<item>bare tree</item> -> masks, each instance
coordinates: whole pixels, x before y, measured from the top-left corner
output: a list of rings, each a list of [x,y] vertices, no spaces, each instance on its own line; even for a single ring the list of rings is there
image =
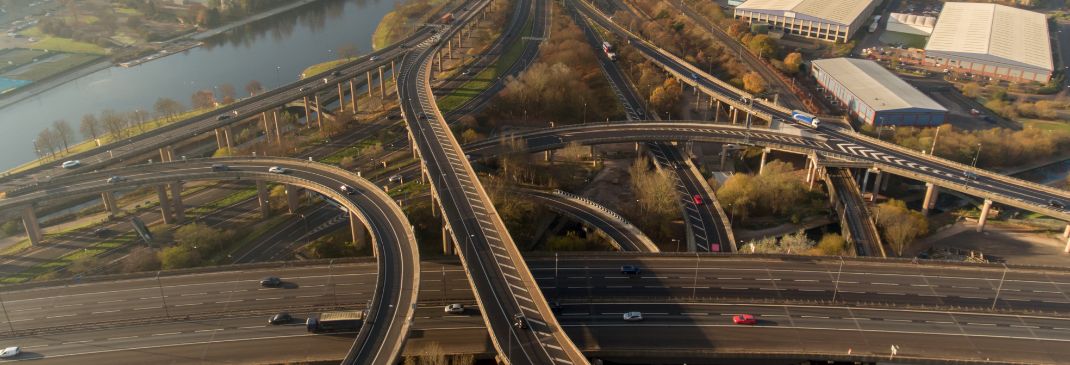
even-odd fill
[[[260,82],[256,80],[251,80],[247,85],[246,83],[245,89],[249,94],[250,96],[254,96],[262,92],[263,88]]]
[[[57,148],[61,143],[65,151],[69,151],[69,143],[73,141],[74,132],[69,122],[61,119],[53,122],[52,126],[55,136]]]
[[[350,60],[348,59],[355,58],[359,53],[359,48],[354,44],[350,43],[341,46],[337,49],[339,57],[343,59]]]
[[[228,83],[225,83],[221,85],[220,84],[219,88],[224,104],[228,104],[233,103],[236,97],[236,93],[235,89],[233,85]]]
[[[144,132],[145,128],[144,124],[147,120],[148,116],[148,112],[140,109],[136,109],[129,113],[129,120],[131,124],[137,128],[140,132]]]
[[[116,139],[124,138],[125,134],[126,121],[123,115],[111,109],[106,109],[101,114],[101,124],[106,132]]]
[[[80,131],[85,138],[97,139],[101,132],[101,128],[100,121],[92,114],[85,114],[82,118],[80,124]]]
[[[182,105],[176,100],[164,97],[160,97],[162,98],[158,98],[154,105],[154,109],[159,117],[168,117],[166,118],[171,119],[176,115],[182,111]]]
[[[37,147],[41,152],[42,155],[47,149],[47,153],[51,155],[54,159],[55,155],[55,150],[58,146],[55,136],[55,134],[50,127],[47,127],[39,133],[35,141]]]
[[[200,90],[193,93],[191,97],[191,101],[193,108],[198,109],[202,109],[211,108],[215,106],[215,97],[214,93],[210,90]]]

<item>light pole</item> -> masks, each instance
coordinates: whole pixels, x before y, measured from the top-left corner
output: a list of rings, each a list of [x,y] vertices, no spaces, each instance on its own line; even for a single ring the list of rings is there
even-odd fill
[[[159,290],[163,308],[165,311],[165,316],[169,318],[170,318],[169,310],[168,310],[164,293],[160,279],[160,271],[158,271],[155,278],[158,285]]]
[[[971,166],[974,169],[976,169],[976,165],[982,148],[982,144],[978,142],[976,153]]]
[[[0,308],[2,308],[4,314],[5,320],[7,323],[10,331],[12,335],[14,335],[14,331],[13,324],[10,319],[10,318],[6,309],[6,305],[3,299],[1,294],[0,297]]]
[[[695,256],[696,259],[695,264],[695,268],[693,280],[692,291],[692,301],[694,301],[696,296],[697,288],[697,278],[699,266],[699,262],[700,256],[696,251]]]
[[[582,123],[585,124],[586,122],[586,116],[587,104],[585,101],[583,104],[583,119]]]
[[[844,263],[844,262],[841,255],[840,259],[840,263],[836,278],[834,285],[834,295],[832,299],[834,303],[838,294],[838,285],[840,281],[840,277],[842,273],[842,267]]]

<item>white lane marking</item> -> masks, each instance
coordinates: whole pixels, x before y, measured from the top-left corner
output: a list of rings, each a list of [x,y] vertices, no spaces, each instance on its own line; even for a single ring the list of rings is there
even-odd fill
[[[180,332],[171,332],[167,333],[163,333],[153,334],[150,336],[160,336],[177,335],[182,333]]]

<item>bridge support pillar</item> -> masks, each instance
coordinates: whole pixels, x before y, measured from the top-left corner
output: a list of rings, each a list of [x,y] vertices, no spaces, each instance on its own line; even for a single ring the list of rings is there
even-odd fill
[[[452,58],[453,38],[451,38],[447,40],[447,50],[446,59],[452,59]]]
[[[273,110],[273,117],[274,133],[276,138],[276,142],[277,144],[281,144],[281,131],[278,124],[278,112],[277,110]]]
[[[767,160],[767,156],[770,151],[771,153],[771,149],[767,148],[763,149],[760,161],[759,175],[760,175],[764,172],[764,168],[766,164]]]
[[[317,127],[318,129],[322,130],[323,127],[322,122],[323,108],[320,103],[318,93],[314,98]]]
[[[169,145],[159,148],[160,160],[162,162],[169,162],[173,161],[174,156],[173,147]]]
[[[217,144],[217,149],[223,149],[226,145],[220,128],[218,128],[214,130]]]
[[[551,161],[552,157],[552,152],[551,150],[548,150],[544,151],[544,161],[547,162]]]
[[[437,51],[436,54],[436,55],[438,62],[438,71],[439,73],[443,72],[443,66],[442,55],[441,51]]]
[[[372,75],[370,70],[366,72],[366,78],[367,94],[369,98],[372,96],[373,90]]]
[[[309,100],[308,96],[304,96],[303,98],[303,102],[304,114],[306,121],[306,128],[310,128],[311,126],[311,121],[310,117],[311,115],[309,105]]]
[[[117,205],[115,201],[113,192],[109,191],[101,192],[101,198],[105,209],[110,215],[115,216],[119,215],[119,210]]]
[[[731,118],[732,124],[737,124],[738,120],[738,109],[737,109],[733,107],[731,110]]]
[[[226,145],[228,151],[233,148],[235,140],[233,136],[233,132],[231,126],[227,126],[223,127],[223,133]]]
[[[452,235],[451,235],[448,227],[443,223],[442,230],[442,244],[443,254],[448,255],[455,255],[452,239]]]
[[[1062,236],[1065,239],[1070,239],[1070,224],[1067,224],[1065,228],[1064,229]]]
[[[257,195],[258,204],[261,212],[261,217],[267,219],[270,215],[270,193],[267,187],[266,182],[260,180],[256,181]]]
[[[349,217],[348,217],[350,224],[351,238],[355,248],[360,251],[367,244],[366,233],[367,230],[364,224],[354,212],[349,212]],[[376,251],[373,247],[372,251],[373,257],[378,256]]]
[[[929,212],[935,205],[936,200],[939,194],[939,188],[935,185],[931,183],[926,183],[926,191],[924,199],[922,205],[922,213],[927,216]]]
[[[184,184],[181,181],[170,184],[173,203],[173,208],[175,216],[175,223],[181,223],[185,220],[184,211],[184,206],[181,193]]]
[[[288,210],[290,214],[295,214],[298,208],[300,203],[299,196],[299,188],[294,185],[287,184],[285,187],[285,194],[286,192]]]
[[[716,107],[714,110],[714,121],[715,123],[719,123],[719,121],[721,113],[721,102],[720,100],[716,100]],[[713,99],[712,95],[710,99]]]
[[[991,199],[985,199],[979,216],[978,223],[976,229],[977,232],[983,232],[989,213],[992,203]]]
[[[869,178],[871,171],[872,170],[867,168],[863,175],[863,179],[862,180],[861,185],[859,185],[859,189],[863,192],[864,192],[868,185]]]
[[[171,202],[168,197],[165,185],[157,185],[156,187],[159,203],[164,224],[170,224],[174,223],[171,212]]]
[[[357,96],[358,96],[355,90],[355,84],[353,79],[350,79],[348,83],[349,83],[350,93],[350,97],[352,104],[351,109],[352,113],[356,113],[358,109],[357,106]]]
[[[876,174],[872,191],[872,196],[871,200],[875,202],[877,201],[877,197],[879,193],[882,181],[885,177],[883,173],[879,170],[874,173]]]
[[[269,122],[266,110],[261,115],[261,120],[263,127],[265,141],[270,142],[272,134],[271,128],[271,124]]]
[[[383,68],[384,67],[380,66],[378,67],[379,85],[381,98],[385,100],[385,83],[383,75]]]
[[[23,225],[32,246],[40,245],[43,239],[43,236],[33,205],[24,207],[22,215]]]

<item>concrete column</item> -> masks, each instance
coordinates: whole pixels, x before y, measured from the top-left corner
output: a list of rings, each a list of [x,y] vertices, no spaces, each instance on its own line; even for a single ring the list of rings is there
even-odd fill
[[[102,201],[104,205],[106,211],[107,211],[112,215],[119,215],[119,210],[114,198],[114,194],[110,191],[106,191],[101,194]]]
[[[396,85],[397,78],[397,75],[395,71],[395,60],[392,59],[390,65],[390,72],[392,77],[393,83],[394,81]]]
[[[731,116],[732,124],[737,124],[738,120],[738,109],[734,108],[732,108],[731,112]]]
[[[345,109],[344,104],[344,96],[343,92],[342,83],[337,83],[339,84],[336,84],[338,99],[338,101],[340,105],[339,110],[342,111]]]
[[[764,148],[766,149],[763,149],[760,161],[759,175],[763,174],[764,169],[765,164],[766,166],[767,157],[768,153],[772,150],[768,148]]]
[[[938,187],[931,183],[926,183],[926,191],[922,206],[922,214],[927,215],[930,209],[932,209],[935,205],[936,199],[939,193]]]
[[[299,207],[299,188],[296,186],[287,184],[285,187],[285,191],[287,198],[287,202],[289,213],[294,214]]]
[[[378,69],[379,79],[379,85],[382,99],[385,99],[385,82],[383,76],[383,67],[379,65]]]
[[[439,73],[443,72],[443,65],[442,58],[442,54],[439,50],[439,52],[436,52],[436,54],[438,61],[438,71]]]
[[[551,161],[552,156],[551,154],[551,150],[548,150],[544,151],[544,161],[548,162]]]
[[[447,44],[447,54],[446,58],[448,59],[452,59],[453,38],[450,39],[448,39]]]
[[[316,116],[317,127],[322,130],[322,122],[323,108],[319,101],[319,98],[317,94],[314,99]]]
[[[992,202],[991,200],[985,199],[984,203],[981,210],[978,222],[976,229],[977,232],[983,232],[984,227],[986,223],[989,212]]]
[[[43,236],[33,205],[25,206],[22,214],[22,218],[25,230],[32,246],[40,245],[43,239]]]
[[[864,173],[862,182],[859,188],[863,193],[868,185],[868,182],[871,170],[867,168]]]
[[[714,109],[714,118],[715,123],[719,123],[719,121],[721,113],[721,101],[718,99],[716,102],[716,109]],[[712,95],[711,98],[713,98]]]
[[[310,116],[309,100],[308,96],[304,96],[306,97],[303,97],[303,104],[306,122],[306,128],[310,128],[311,127]]]
[[[357,105],[357,94],[355,90],[355,84],[353,79],[350,79],[349,82],[350,93],[352,105],[351,110],[354,114],[358,111]]]
[[[876,172],[875,182],[872,191],[872,201],[876,202],[878,193],[879,193],[882,180],[885,177],[883,173],[879,171]]]
[[[452,237],[448,228],[445,224],[442,227],[442,236],[443,254],[448,255],[455,255],[453,247]]]
[[[278,113],[277,111],[273,111],[274,130],[277,144],[281,144],[281,132],[278,123]]]
[[[805,182],[810,183],[813,178],[813,172],[814,170],[812,165],[809,161],[809,159],[806,167],[807,173]]]
[[[223,127],[224,134],[224,138],[226,143],[226,146],[229,150],[233,148],[233,144],[234,140],[233,134],[231,126],[227,126]]]
[[[373,85],[372,80],[372,75],[370,71],[370,70],[366,72],[367,86],[367,93],[369,97],[369,99],[372,95],[373,90],[372,85]]]
[[[1069,239],[1068,237],[1067,242],[1064,248],[1064,253],[1070,253],[1070,237]]]
[[[262,218],[268,218],[270,215],[270,193],[267,187],[266,182],[258,180],[256,183],[258,202],[260,209]]]
[[[813,173],[811,174],[811,178],[809,182],[808,189],[808,190],[812,190],[817,179],[820,171],[819,167],[815,164],[813,166]]]
[[[220,129],[218,128],[214,129],[217,145],[217,149],[222,149],[227,146],[226,145]]]
[[[365,245],[367,241],[365,238],[366,234],[366,227],[356,214],[352,212],[349,213],[349,218],[351,234],[351,238],[355,248],[362,249]],[[375,248],[372,249],[373,256],[377,255]]]
[[[1064,239],[1070,238],[1070,224],[1068,224],[1065,228],[1063,233],[1062,235]]]
[[[726,162],[727,162],[727,158],[730,152],[726,145],[722,145],[722,149],[720,163],[720,170],[724,170]]]
[[[173,208],[175,216],[175,223],[182,223],[184,220],[184,206],[181,193],[182,191],[183,183],[181,181],[170,184],[173,203]]]
[[[159,203],[164,224],[170,224],[174,223],[171,212],[171,202],[167,195],[165,185],[157,185],[156,187]]]
[[[271,138],[271,125],[269,122],[266,111],[263,111],[261,117],[265,139],[265,141],[269,142]]]
[[[169,162],[173,161],[173,146],[165,146],[159,148],[160,162]]]

